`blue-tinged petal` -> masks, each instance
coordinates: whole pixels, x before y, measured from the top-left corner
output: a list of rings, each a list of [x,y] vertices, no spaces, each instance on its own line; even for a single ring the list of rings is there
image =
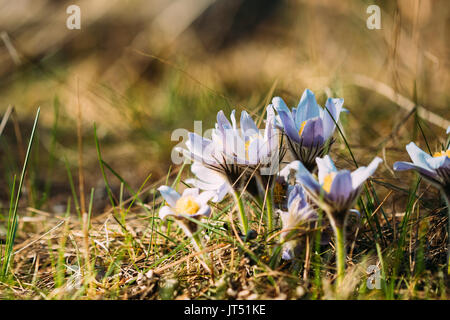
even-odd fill
[[[443,166],[442,164],[442,168],[445,168],[450,170],[450,157],[447,156],[446,161],[445,159]]]
[[[448,134],[450,133],[450,127],[449,125],[446,131],[447,135]]]
[[[344,104],[344,99],[328,98],[325,105],[326,110],[324,110],[323,114],[324,140],[328,140],[333,134],[336,126],[335,123],[338,123],[340,114],[342,110],[343,102]]]
[[[241,131],[244,137],[245,136],[250,136],[258,133],[259,131],[255,123],[251,117],[246,111],[242,111],[241,113],[241,117],[240,121]]]
[[[288,261],[293,259],[295,255],[294,254],[294,245],[291,241],[284,243],[282,250],[282,256],[281,258]]]
[[[288,206],[289,210],[295,210],[295,212],[299,212],[299,211],[307,206],[306,198],[302,187],[299,185],[295,185],[290,192],[288,198]],[[297,207],[295,208],[291,208],[291,207],[294,203]],[[293,202],[295,201],[294,200],[298,199],[298,201]]]
[[[308,189],[312,192],[317,193],[315,194],[320,194],[320,192],[321,188],[319,184],[314,178],[311,173],[307,170],[301,162],[299,162],[298,165],[298,170],[295,175],[297,180],[301,183],[303,187]]]
[[[320,108],[316,100],[314,93],[310,89],[306,89],[303,93],[297,108],[295,119],[296,126],[301,126],[302,122],[315,117],[318,117],[320,113]]]
[[[318,169],[318,179],[320,184],[323,184],[325,176],[332,172],[336,172],[337,170],[330,156],[326,155],[322,158],[317,157],[316,160],[317,165]]]
[[[272,104],[277,112],[283,111],[289,114],[290,114],[290,111],[283,99],[279,97],[274,97],[272,100]]]
[[[323,130],[323,124],[322,119],[318,118],[311,119],[307,121],[301,133],[301,144],[306,147],[321,146],[325,142]]]
[[[204,138],[199,135],[195,133],[190,132],[188,135],[188,140],[186,143],[187,148],[194,154],[200,158],[205,160],[206,161],[211,161],[212,159],[210,153],[211,152],[213,148],[212,141],[208,139]],[[191,158],[193,157],[188,157]]]
[[[406,149],[412,161],[415,165],[421,166],[426,169],[431,169],[428,164],[427,160],[431,158],[433,158],[432,157],[417,146],[414,142],[410,142],[406,147]]]
[[[379,164],[384,161],[379,157],[375,157],[370,164],[366,167],[361,167],[351,173],[352,183],[353,190],[357,188],[365,182],[376,170],[379,165]]]
[[[434,180],[438,179],[438,176],[435,171],[422,167],[424,166],[419,166],[413,163],[399,161],[401,162],[395,162],[393,168],[397,171],[413,170],[418,172],[423,176],[429,179]]]
[[[284,131],[288,137],[292,140],[297,143],[300,143],[300,139],[298,131],[296,126],[292,118],[291,117],[290,113],[281,110],[277,112],[279,115],[284,128]]]
[[[168,206],[163,206],[159,211],[159,218],[164,221],[165,220],[166,220],[168,216],[174,216],[177,214]]]
[[[217,119],[218,129],[222,131],[229,129],[232,129],[232,126],[228,119],[226,117],[223,111],[221,109],[217,114]]]
[[[180,195],[173,189],[167,186],[160,186],[157,190],[159,191],[165,200],[171,207],[175,207],[176,203],[176,202],[180,197]]]
[[[338,202],[342,202],[349,198],[350,195],[353,190],[352,185],[352,180],[351,176],[350,171],[346,170],[342,170],[337,173],[332,182],[330,191],[327,196],[333,201]]]
[[[213,202],[221,202],[228,193],[232,191],[232,190],[231,186],[227,183],[223,183],[216,191],[216,195],[210,200]]]
[[[293,107],[291,111],[291,116],[295,123],[296,116],[297,108]]]
[[[234,156],[235,155],[241,158],[245,158],[245,143],[242,138],[238,135],[237,136],[236,131],[229,129],[224,131],[222,138],[223,152],[228,155],[230,156]]]
[[[432,157],[426,160],[427,162],[427,163],[431,169],[435,170],[444,166],[445,163],[447,158],[448,158],[445,154],[444,156],[434,157]]]

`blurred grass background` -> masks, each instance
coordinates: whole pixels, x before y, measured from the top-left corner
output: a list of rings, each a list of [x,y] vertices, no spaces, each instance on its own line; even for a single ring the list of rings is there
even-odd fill
[[[290,106],[295,105],[305,88],[313,89],[322,105],[327,94],[343,97],[350,112],[345,121],[345,132],[361,163],[367,163],[383,147],[395,153],[397,159],[407,159],[403,144],[418,136],[413,122],[406,123],[399,142],[397,134],[386,140],[404,121],[409,112],[371,88],[372,82],[359,84],[355,74],[386,84],[388,88],[441,117],[449,119],[449,42],[449,6],[446,0],[426,1],[422,0],[376,1],[381,9],[381,30],[370,30],[366,27],[367,9],[374,1],[285,0],[281,1],[223,0],[162,0],[96,1],[0,0],[0,114],[4,114],[10,104],[15,107],[14,122],[8,123],[0,140],[0,198],[6,207],[13,173],[18,171],[37,107],[41,106],[41,119],[29,171],[30,182],[25,188],[33,188],[32,205],[38,207],[47,185],[52,205],[65,204],[70,191],[64,160],[74,171],[77,166],[77,111],[80,104],[83,119],[84,167],[87,185],[98,188],[103,182],[99,170],[93,135],[93,122],[97,124],[104,158],[135,190],[150,172],[153,182],[165,176],[171,164],[170,153],[177,141],[171,141],[171,132],[177,128],[193,129],[193,120],[203,120],[203,129],[213,128],[216,112],[222,108],[227,114],[234,108],[261,112],[271,96],[281,95]],[[66,7],[76,3],[81,9],[81,30],[66,29]],[[424,120],[424,130],[434,147],[446,123],[439,120],[433,124]]]

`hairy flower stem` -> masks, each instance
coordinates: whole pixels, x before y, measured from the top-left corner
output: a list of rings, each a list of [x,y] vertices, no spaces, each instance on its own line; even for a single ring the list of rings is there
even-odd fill
[[[192,244],[197,251],[197,252],[201,252],[204,248],[203,244],[198,233],[195,233],[191,235]],[[205,269],[210,273],[212,273],[211,262],[207,254],[208,253],[202,253],[202,258],[198,257],[198,259]]]
[[[268,193],[266,199],[266,204],[267,218],[268,234],[270,234],[273,230],[273,192],[272,188],[269,188]]]
[[[344,278],[345,272],[345,262],[346,258],[345,241],[345,226],[339,227],[336,226],[334,229],[336,238],[336,253],[337,275],[337,286],[341,285]]]
[[[248,221],[247,216],[245,212],[244,206],[241,194],[237,191],[234,191],[233,193],[239,213],[240,221],[242,229],[244,236],[246,236],[248,232]]]

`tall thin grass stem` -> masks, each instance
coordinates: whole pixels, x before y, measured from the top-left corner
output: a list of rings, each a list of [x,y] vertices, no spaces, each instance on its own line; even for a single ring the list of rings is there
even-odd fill
[[[237,191],[234,191],[233,193],[235,200],[236,204],[238,208],[240,220],[241,225],[244,236],[246,236],[248,232],[248,219],[245,210],[244,205],[241,194]]]

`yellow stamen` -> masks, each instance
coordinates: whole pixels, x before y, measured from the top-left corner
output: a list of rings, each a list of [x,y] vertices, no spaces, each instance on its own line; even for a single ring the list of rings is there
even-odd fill
[[[248,140],[249,141],[245,142],[245,157],[247,161],[249,158],[249,150],[250,142],[252,141]]]
[[[249,160],[249,151],[250,143],[254,140],[258,138],[258,134],[254,134],[250,136],[249,136],[247,141],[246,141],[244,146],[245,148],[245,156],[246,160]]]
[[[298,133],[299,133],[299,136],[301,136],[305,126],[307,122],[306,120],[304,121],[303,121],[300,127],[300,129]]]
[[[446,156],[450,158],[450,149],[446,150],[448,151],[435,152],[433,155],[433,157],[435,157]]]
[[[328,193],[329,193],[331,189],[332,183],[336,174],[335,172],[332,172],[328,174],[324,177],[324,182],[322,186],[323,189]]]
[[[189,214],[191,215],[197,213],[200,207],[193,197],[191,196],[186,196],[179,198],[176,202],[175,209],[177,213],[182,214]]]

